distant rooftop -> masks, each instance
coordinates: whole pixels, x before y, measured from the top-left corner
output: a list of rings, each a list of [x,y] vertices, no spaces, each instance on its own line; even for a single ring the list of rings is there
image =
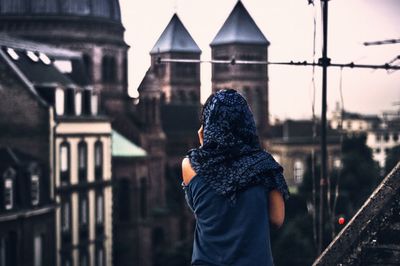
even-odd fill
[[[119,133],[113,129],[112,134],[112,156],[115,157],[143,157],[147,156],[147,152],[143,149],[123,136]]]
[[[230,44],[251,44],[268,45],[270,44],[249,13],[246,9],[241,1],[238,1],[234,8],[210,45],[213,46],[217,45]]]
[[[162,53],[167,52],[174,52],[197,53],[201,53],[201,50],[193,39],[188,31],[183,24],[179,18],[177,14],[174,14],[167,26],[163,32],[150,52],[150,54]]]

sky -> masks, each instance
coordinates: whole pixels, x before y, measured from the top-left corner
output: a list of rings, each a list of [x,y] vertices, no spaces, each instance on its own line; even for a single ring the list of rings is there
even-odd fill
[[[120,0],[123,24],[126,30],[125,39],[129,46],[129,91],[132,96],[137,96],[137,89],[146,71],[150,65],[150,51],[175,12],[176,12],[202,51],[201,59],[206,60],[211,58],[210,44],[238,0]],[[328,55],[333,63],[385,64],[400,54],[400,43],[376,46],[364,46],[363,42],[391,39],[400,39],[400,0],[330,0],[329,4]],[[314,18],[316,22],[316,60],[321,57],[322,39],[321,5],[319,0],[315,0],[315,5],[308,5],[308,0],[241,0],[259,27],[271,44],[269,48],[269,61],[313,61]],[[380,114],[384,111],[397,109],[396,102],[400,103],[400,71],[389,73],[384,70],[337,68],[330,68],[328,72],[328,113],[335,109],[336,103],[340,101],[340,86],[342,90],[344,108],[349,111],[370,114]],[[277,66],[269,65],[269,98],[271,119],[306,119],[312,116],[313,99],[315,99],[315,113],[320,116],[321,104],[321,71],[317,68],[315,72],[315,94],[312,85],[312,68],[300,66]],[[201,64],[201,98],[203,102],[211,92],[211,65]],[[400,59],[396,62],[400,65]]]

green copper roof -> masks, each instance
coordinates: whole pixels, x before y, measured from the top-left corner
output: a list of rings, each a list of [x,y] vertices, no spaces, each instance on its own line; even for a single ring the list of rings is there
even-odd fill
[[[142,157],[147,156],[147,152],[143,149],[132,142],[114,130],[112,130],[112,156],[115,157]]]

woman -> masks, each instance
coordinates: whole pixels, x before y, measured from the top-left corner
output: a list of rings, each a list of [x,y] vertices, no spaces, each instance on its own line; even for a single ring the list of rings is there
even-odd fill
[[[201,116],[201,127],[198,133],[201,147],[189,150],[186,157],[182,162],[183,186],[186,200],[196,219],[192,258],[192,265],[207,265],[258,266],[273,265],[270,243],[269,228],[270,223],[279,228],[284,220],[284,202],[290,195],[282,173],[283,169],[269,154],[261,148],[257,134],[253,116],[245,99],[234,90],[221,90],[210,96],[204,105]]]

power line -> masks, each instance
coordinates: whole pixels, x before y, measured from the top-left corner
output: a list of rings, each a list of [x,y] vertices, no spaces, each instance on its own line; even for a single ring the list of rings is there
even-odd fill
[[[377,41],[367,42],[362,43],[366,46],[377,45],[394,44],[400,43],[400,39],[389,39],[387,40]]]
[[[301,66],[315,66],[322,67],[325,65],[321,62],[321,58],[318,62],[298,61],[281,62],[261,61],[237,60],[233,56],[231,60],[211,60],[189,59],[164,59],[160,57],[157,59],[157,63],[204,63],[219,64],[242,65],[250,65],[248,64],[257,65],[278,65]],[[373,69],[396,70],[400,70],[400,66],[387,63],[379,65],[367,64],[357,64],[353,62],[347,63],[334,63],[328,62],[327,66],[331,67],[348,68],[362,68]]]

